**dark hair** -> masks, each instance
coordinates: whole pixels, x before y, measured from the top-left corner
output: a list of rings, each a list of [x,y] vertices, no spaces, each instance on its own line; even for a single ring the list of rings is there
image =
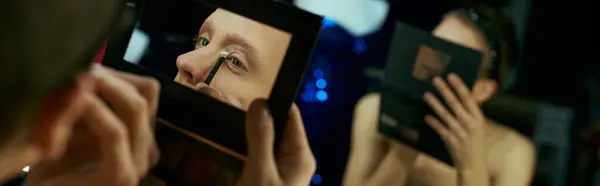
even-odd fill
[[[500,7],[492,6],[482,3],[466,3],[464,8],[458,10],[462,19],[470,23],[477,28],[485,39],[489,49],[489,57],[485,60],[490,62],[488,66],[484,68],[483,76],[496,81],[500,84],[504,83],[508,70],[513,66],[516,61],[518,49],[513,22],[511,20]]]
[[[107,19],[113,19],[114,7],[115,1],[91,1],[63,0],[44,1],[28,0],[3,0],[0,4],[0,21],[3,25],[0,29],[0,86],[2,90],[0,94],[0,118],[4,119],[0,127],[0,145],[4,144],[13,134],[17,130],[24,128],[24,123],[30,123],[43,101],[60,86],[69,86],[77,74],[88,69],[96,52],[95,50],[100,48],[103,34],[110,23]]]

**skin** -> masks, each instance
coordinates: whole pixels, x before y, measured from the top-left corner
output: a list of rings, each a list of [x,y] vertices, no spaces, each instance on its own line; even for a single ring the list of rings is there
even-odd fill
[[[524,186],[530,184],[534,168],[535,158],[535,150],[531,141],[517,132],[485,118],[478,106],[487,101],[495,93],[497,86],[493,80],[482,78],[478,80],[470,92],[458,76],[450,76],[447,82],[435,77],[433,83],[444,99],[439,100],[426,93],[423,100],[435,111],[436,115],[426,117],[425,121],[438,132],[448,147],[457,167],[451,167],[427,155],[380,135],[377,131],[380,98],[380,94],[370,94],[361,99],[356,106],[353,127],[353,136],[361,136],[352,139],[351,152],[343,185],[414,185],[418,186],[457,185],[464,186],[471,185],[484,186],[488,185],[503,186]],[[436,36],[476,50],[483,51],[488,56],[483,38],[473,27],[460,19],[454,14],[449,14],[432,33]],[[441,105],[442,101],[447,102],[450,108],[446,108]]]
[[[222,9],[218,9],[205,20],[199,31],[195,50],[181,55],[177,59],[178,72],[175,81],[210,95],[239,108],[246,110],[253,99],[268,97],[285,54],[291,38],[290,34],[273,28],[255,21]],[[219,56],[221,50],[227,51],[229,57],[222,65],[209,86],[203,83]]]
[[[92,71],[79,76],[75,88],[67,91],[59,90],[50,97],[38,116],[37,123],[33,123],[31,128],[23,128],[0,149],[0,184],[21,172],[22,168],[28,165],[32,167],[28,175],[26,185],[92,185],[137,186],[140,181],[157,162],[158,154],[150,120],[154,117],[158,106],[159,84],[153,79],[116,71],[96,65]],[[248,145],[248,157],[238,185],[308,185],[316,168],[315,162],[306,137],[300,112],[295,105],[290,109],[290,115],[279,151],[274,154],[274,128],[266,100],[260,99],[251,104],[246,120],[246,130]],[[107,101],[112,106],[111,110],[103,100]]]
[[[31,116],[36,118],[29,128],[21,128],[8,143],[0,148],[0,182],[4,181],[20,172],[23,167],[30,164],[31,168],[27,180],[27,185],[71,185],[83,183],[87,185],[109,185],[130,186],[137,185],[140,178],[158,161],[158,151],[155,144],[150,123],[150,119],[155,115],[157,106],[159,84],[156,80],[115,71],[96,65],[93,70],[79,75],[73,88],[56,90],[41,107],[38,113]],[[108,108],[104,100],[111,104],[113,109]]]
[[[159,85],[155,79],[122,72],[95,65],[91,71],[81,73],[74,80],[72,86],[55,89],[44,99],[37,112],[26,115],[29,119],[18,120],[17,126],[23,126],[12,133],[0,148],[0,184],[21,173],[22,167],[31,166],[26,185],[44,185],[48,186],[79,185],[93,186],[97,185],[136,186],[158,159],[158,153],[153,134],[152,120],[155,116],[158,105]],[[315,169],[315,163],[306,138],[299,111],[293,106],[280,152],[273,156],[274,134],[272,120],[268,114],[266,101],[262,100],[253,105],[247,115],[248,159],[239,185],[307,185]],[[38,28],[38,35],[46,35],[50,38],[61,38],[54,33]],[[26,27],[17,27],[27,33],[33,33],[25,23]],[[249,31],[252,24],[243,24],[246,28],[237,30]],[[47,17],[48,12],[42,11],[41,15],[33,17]],[[262,48],[270,52],[275,51],[279,48]],[[261,73],[267,73],[268,69],[259,68]],[[271,60],[268,55],[263,61]],[[23,15],[30,15],[26,10]],[[262,79],[257,77],[247,79]]]
[[[273,120],[268,110],[267,100],[260,99],[253,102],[248,112],[246,119],[246,133],[248,145],[248,155],[240,179],[237,183],[238,186],[257,185],[288,186],[302,186],[309,185],[312,177],[316,169],[316,163],[308,142],[300,112],[298,108],[295,104],[290,109],[288,119],[281,143],[281,146],[275,152],[274,142],[275,136]]]

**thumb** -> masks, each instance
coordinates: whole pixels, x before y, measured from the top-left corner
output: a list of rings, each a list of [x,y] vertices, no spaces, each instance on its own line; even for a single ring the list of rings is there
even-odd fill
[[[251,104],[246,117],[246,134],[248,146],[248,157],[245,168],[251,171],[256,171],[266,169],[276,170],[276,167],[274,157],[274,132],[273,121],[268,108],[267,101],[263,99],[257,99]]]

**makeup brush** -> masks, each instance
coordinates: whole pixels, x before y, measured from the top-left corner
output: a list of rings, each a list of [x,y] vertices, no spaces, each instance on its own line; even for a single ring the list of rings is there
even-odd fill
[[[228,52],[222,50],[220,53],[220,55],[216,62],[210,70],[210,71],[204,82],[206,85],[210,85],[211,82],[222,63],[224,62],[228,55]]]

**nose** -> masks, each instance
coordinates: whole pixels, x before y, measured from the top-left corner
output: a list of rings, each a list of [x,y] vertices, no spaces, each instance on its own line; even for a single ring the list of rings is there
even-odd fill
[[[193,86],[204,81],[208,75],[214,63],[218,60],[219,54],[218,50],[211,50],[208,46],[203,48],[197,49],[179,56],[176,61],[176,64],[179,71],[179,75],[183,77],[182,79],[187,83]]]

